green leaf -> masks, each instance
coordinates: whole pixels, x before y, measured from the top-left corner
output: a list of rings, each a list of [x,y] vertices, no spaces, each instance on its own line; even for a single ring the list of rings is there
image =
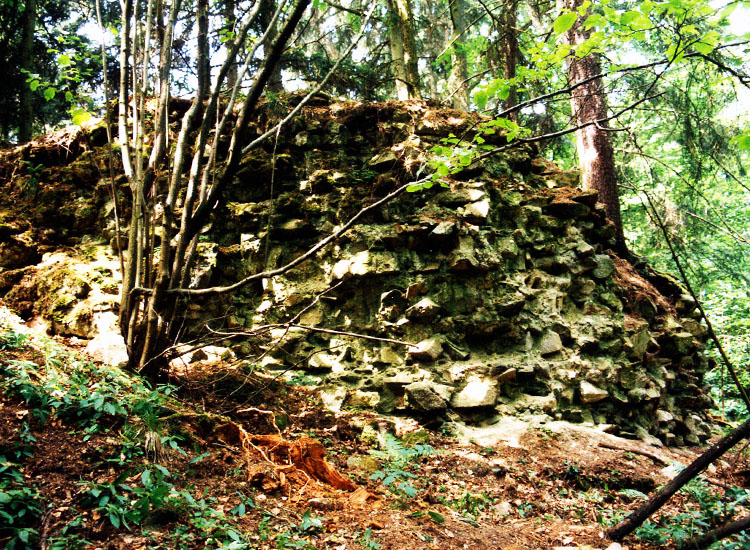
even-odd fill
[[[749,129],[734,137],[730,140],[730,144],[736,145],[740,150],[750,150],[750,129]]]
[[[48,101],[54,98],[56,93],[56,89],[53,87],[49,87],[44,90],[44,96],[47,101]]]
[[[29,86],[31,90],[32,91],[36,91],[37,89],[40,85],[40,81],[35,79],[35,80],[30,81]]]
[[[584,21],[583,26],[584,29],[588,30],[596,26],[602,26],[606,25],[606,19],[602,15],[598,14],[592,14]]]
[[[710,30],[701,38],[699,42],[694,43],[694,47],[697,52],[701,54],[706,55],[712,52],[715,48],[718,43],[719,35],[718,31]]]
[[[636,11],[628,11],[622,14],[620,22],[624,25],[630,25],[634,21],[638,19],[642,15]]]
[[[58,66],[61,67],[66,67],[70,66],[72,62],[70,56],[65,54],[63,54],[58,57],[57,62]]]
[[[555,34],[561,34],[566,32],[572,28],[578,18],[578,14],[574,12],[568,12],[561,15],[554,21],[553,26],[553,30]]]
[[[445,518],[440,514],[434,511],[428,511],[428,514],[431,519],[437,524],[442,524],[445,522]]]
[[[73,101],[73,96],[72,92],[68,91],[65,92],[65,97],[66,101],[71,102]]]

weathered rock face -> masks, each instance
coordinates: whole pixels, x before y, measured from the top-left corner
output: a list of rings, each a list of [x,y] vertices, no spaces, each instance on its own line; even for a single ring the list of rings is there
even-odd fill
[[[610,252],[615,234],[594,194],[576,189],[577,178],[536,157],[531,146],[519,146],[454,174],[449,186],[404,194],[355,225],[348,233],[299,267],[223,298],[185,304],[189,322],[198,327],[203,319],[223,317],[234,330],[281,323],[264,343],[263,366],[317,378],[324,402],[331,406],[373,407],[387,413],[413,414],[431,419],[453,411],[468,421],[487,422],[507,414],[548,414],[556,418],[614,425],[627,434],[650,433],[670,444],[698,443],[710,434],[704,411],[711,404],[701,380],[710,363],[701,350],[705,334],[680,286],[665,275],[638,271]],[[334,104],[308,108],[280,138],[273,156],[273,145],[247,155],[224,209],[216,214],[201,252],[205,260],[193,278],[202,285],[226,282],[288,263],[361,209],[417,175],[432,146],[451,133],[461,137],[478,119],[462,112],[437,110],[422,102],[381,104]],[[235,345],[234,352],[251,360],[259,343],[251,338]],[[487,136],[489,143],[504,144],[503,136]],[[18,270],[15,251],[5,263]]]
[[[481,165],[476,162],[454,177],[449,186],[404,195],[355,226],[347,235],[298,269],[264,281],[262,288],[249,288],[232,298],[230,323],[247,328],[299,317],[298,324],[382,338],[376,341],[329,333],[280,330],[267,349],[280,369],[302,369],[319,378],[322,391],[338,404],[363,406],[362,391],[369,395],[365,403],[384,412],[433,415],[452,408],[467,420],[491,421],[498,414],[547,413],[557,418],[611,424],[633,434],[641,427],[670,443],[695,443],[707,437],[709,429],[702,411],[710,404],[700,380],[710,364],[702,351],[704,331],[691,315],[694,305],[678,299],[685,292],[667,277],[651,274],[661,291],[610,251],[615,233],[594,193],[575,190],[576,174],[561,172],[523,145]],[[380,105],[342,104],[308,110],[277,148],[274,200],[269,200],[269,183],[256,180],[271,160],[267,150],[250,157],[212,236],[220,246],[213,281],[227,280],[285,264],[349,218],[355,211],[413,177],[431,146],[450,133],[460,135],[475,121],[464,113],[437,111],[422,103]]]

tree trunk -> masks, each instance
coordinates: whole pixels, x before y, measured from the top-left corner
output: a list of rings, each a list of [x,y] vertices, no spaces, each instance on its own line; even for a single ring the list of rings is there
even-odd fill
[[[210,69],[209,49],[208,26],[208,0],[198,0],[197,5],[197,22],[198,26],[197,45],[197,66],[198,88],[202,91],[202,95],[198,98],[202,101],[207,95],[209,91],[211,78]]]
[[[234,33],[236,26],[235,16],[236,0],[224,0],[222,8],[222,16],[224,19],[224,29],[229,33]],[[227,89],[231,91],[234,87],[238,77],[238,69],[236,63],[232,63],[227,75],[226,82]]]
[[[615,224],[617,247],[620,252],[626,252],[620,209],[619,194],[612,143],[606,124],[593,122],[607,117],[608,111],[602,80],[596,79],[577,88],[571,95],[571,105],[574,125],[593,123],[576,132],[577,148],[583,188],[598,191],[599,201],[605,204],[608,217]],[[592,53],[582,58],[571,56],[567,71],[570,86],[601,73],[600,61],[597,54]],[[588,38],[588,32],[582,29],[580,18],[566,36],[568,43],[573,46],[578,45]],[[583,0],[562,0],[563,7],[574,10],[583,5]]]
[[[467,84],[468,73],[466,49],[464,44],[466,28],[465,0],[450,0],[451,34],[452,47],[453,51],[452,58],[451,74],[448,83],[449,93],[453,93],[453,107],[457,109],[468,110],[469,106],[469,92]]]
[[[32,71],[33,65],[33,53],[35,33],[36,15],[36,0],[26,0],[22,18],[22,36],[20,46],[20,68],[25,71],[24,76],[27,78]],[[18,133],[18,143],[23,143],[27,142],[32,138],[33,130],[33,93],[28,83],[24,82],[20,86],[19,97],[20,115]]]
[[[518,0],[506,0],[504,9],[500,17],[503,27],[500,31],[501,36],[503,67],[503,78],[507,80],[515,78],[516,74],[516,68],[520,54],[518,42],[516,26],[518,6]],[[508,98],[504,102],[504,109],[508,109],[518,104],[516,86],[511,86]],[[508,118],[514,121],[518,122],[518,113],[517,111],[510,114]]]
[[[402,100],[420,97],[419,88],[418,60],[416,48],[416,41],[412,18],[410,0],[389,0],[389,24],[390,44],[394,75],[396,80],[397,99]]]
[[[618,525],[610,529],[606,533],[611,540],[619,541],[636,529],[655,512],[663,506],[669,498],[687,483],[698,475],[741,440],[750,435],[750,419],[712,446],[689,465],[650,499]]]
[[[266,87],[266,91],[276,94],[284,91],[282,73],[282,63],[277,63]],[[262,29],[268,28],[277,6],[275,0],[261,0],[260,22]],[[278,36],[277,25],[274,23],[271,27],[264,44],[264,49],[270,49],[275,42]]]

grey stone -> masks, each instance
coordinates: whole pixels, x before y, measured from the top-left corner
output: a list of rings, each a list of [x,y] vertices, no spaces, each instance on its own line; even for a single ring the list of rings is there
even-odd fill
[[[615,268],[613,260],[607,255],[602,254],[594,257],[596,265],[592,272],[593,277],[600,279],[605,279],[611,276]]]
[[[557,332],[551,330],[547,330],[537,343],[537,350],[542,355],[549,355],[561,351],[563,348],[562,342],[560,336]]]
[[[406,310],[406,315],[409,319],[416,320],[429,320],[434,318],[441,310],[440,306],[427,296]]]
[[[581,403],[588,404],[595,403],[603,400],[609,397],[609,395],[607,391],[597,387],[586,381],[581,381],[580,387]]]
[[[429,338],[419,342],[415,347],[410,347],[408,353],[413,359],[421,361],[436,361],[442,354],[443,350],[441,341],[436,338]]]
[[[467,385],[454,395],[451,400],[451,406],[455,408],[473,408],[494,406],[497,399],[497,391],[493,382],[485,379],[477,379],[469,381]]]
[[[445,410],[447,406],[447,402],[445,398],[439,395],[438,391],[433,384],[426,382],[417,382],[405,386],[404,389],[407,395],[409,404],[412,408],[418,411],[428,412]]]

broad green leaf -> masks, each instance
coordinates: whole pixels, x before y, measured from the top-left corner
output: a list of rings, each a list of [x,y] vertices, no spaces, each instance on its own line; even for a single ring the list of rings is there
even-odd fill
[[[443,524],[445,520],[443,516],[437,512],[429,510],[428,513],[429,517],[436,523],[439,524]]]
[[[710,30],[697,42],[693,45],[696,51],[701,54],[706,55],[712,52],[715,48],[718,43],[718,40],[720,36],[718,32],[714,30]]]
[[[57,63],[59,67],[66,67],[70,66],[72,62],[70,56],[66,54],[63,54],[58,57],[57,62]]]
[[[620,20],[621,24],[625,25],[629,25],[639,17],[642,15],[636,11],[628,11],[623,13]]]
[[[37,89],[40,85],[40,81],[35,79],[36,80],[32,80],[29,84],[31,91],[36,91]]]
[[[597,26],[602,26],[606,25],[606,19],[602,15],[598,14],[592,14],[585,20],[583,24],[583,28],[587,30]]]
[[[744,150],[750,150],[750,130],[746,130],[738,135],[734,137],[730,140],[730,143],[736,145],[739,149]]]
[[[44,90],[44,96],[47,101],[48,101],[54,98],[56,93],[56,89],[53,87],[49,87]]]
[[[553,31],[557,34],[561,34],[566,32],[572,28],[578,18],[578,14],[575,12],[568,12],[561,15],[554,21],[553,26]]]
[[[68,91],[65,92],[65,97],[66,101],[71,102],[73,101],[73,96],[72,92]]]

